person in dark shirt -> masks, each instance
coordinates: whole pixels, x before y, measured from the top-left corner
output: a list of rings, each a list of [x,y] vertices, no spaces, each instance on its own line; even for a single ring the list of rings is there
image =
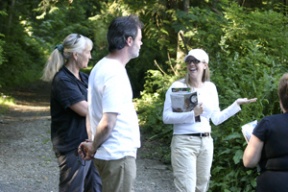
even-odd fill
[[[59,191],[64,192],[84,192],[82,191],[100,192],[102,187],[100,177],[97,170],[92,162],[83,160],[75,153],[78,146],[81,142],[89,139],[86,128],[86,117],[88,109],[87,98],[88,75],[79,70],[83,68],[86,68],[91,57],[91,52],[93,45],[92,41],[88,38],[79,34],[69,34],[64,40],[62,44],[56,46],[49,58],[44,69],[42,79],[49,82],[52,81],[50,102],[51,124],[51,138],[53,146],[53,149],[57,158],[60,170]]]
[[[246,148],[244,152],[243,158],[243,162],[245,167],[252,168],[258,166],[260,169],[260,174],[257,178],[257,183],[256,192],[281,192],[288,191],[288,125],[288,73],[285,73],[281,78],[279,83],[278,90],[278,94],[280,102],[280,107],[283,113],[269,116],[263,118],[256,126]]]

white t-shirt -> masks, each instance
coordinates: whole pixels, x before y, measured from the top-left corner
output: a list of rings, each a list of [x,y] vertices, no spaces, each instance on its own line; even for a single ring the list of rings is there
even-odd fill
[[[119,159],[125,156],[132,156],[136,158],[137,148],[140,148],[140,134],[137,115],[134,106],[132,99],[133,99],[133,95],[130,81],[124,66],[116,60],[104,57],[95,65],[90,74],[88,88],[88,97],[89,121],[93,137],[96,131],[97,126],[102,117],[102,113],[109,112],[118,113],[117,117],[116,124],[109,137],[100,147],[97,151],[94,157],[98,159],[109,160]]]
[[[216,125],[218,125],[237,113],[241,110],[240,106],[235,102],[231,105],[222,111],[220,111],[218,93],[215,84],[209,81],[204,82],[204,86],[200,88],[197,88],[191,91],[197,91],[198,95],[198,103],[202,103],[203,108],[203,112],[200,116],[202,122],[195,122],[195,118],[194,111],[186,112],[174,112],[172,111],[170,94],[172,93],[172,88],[184,88],[188,86],[184,83],[184,79],[174,82],[169,88],[166,93],[163,112],[163,122],[167,124],[173,124],[173,134],[187,134],[196,133],[211,132],[211,127],[209,121],[211,120]]]

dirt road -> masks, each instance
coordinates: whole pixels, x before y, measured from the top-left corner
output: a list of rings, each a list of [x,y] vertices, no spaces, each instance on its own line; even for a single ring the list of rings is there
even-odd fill
[[[58,191],[58,169],[56,160],[52,150],[50,138],[50,120],[48,103],[49,97],[47,94],[47,87],[43,86],[39,89],[32,88],[28,90],[21,90],[17,92],[14,91],[8,94],[14,97],[17,105],[12,106],[4,115],[0,115],[0,192],[54,192]],[[135,186],[135,192],[171,192],[175,191],[173,184],[172,174],[170,165],[165,165],[157,160],[143,158],[141,153],[145,153],[145,143],[142,143],[143,147],[138,151],[137,168],[137,180]]]

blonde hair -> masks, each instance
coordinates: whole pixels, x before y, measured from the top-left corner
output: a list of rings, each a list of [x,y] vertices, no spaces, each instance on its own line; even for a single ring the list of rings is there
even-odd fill
[[[55,75],[60,69],[71,57],[72,53],[76,52],[79,53],[83,52],[87,47],[91,50],[93,46],[93,42],[89,38],[79,34],[77,34],[73,33],[69,35],[64,39],[62,44],[56,46],[55,48],[50,55],[43,70],[43,74],[41,78],[44,81],[51,82],[53,79]]]

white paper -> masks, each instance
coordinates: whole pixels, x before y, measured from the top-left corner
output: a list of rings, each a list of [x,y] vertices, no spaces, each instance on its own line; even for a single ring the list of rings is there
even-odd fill
[[[246,124],[241,127],[242,128],[242,132],[245,139],[247,143],[248,143],[252,135],[252,133],[257,124],[257,120],[255,120]]]

